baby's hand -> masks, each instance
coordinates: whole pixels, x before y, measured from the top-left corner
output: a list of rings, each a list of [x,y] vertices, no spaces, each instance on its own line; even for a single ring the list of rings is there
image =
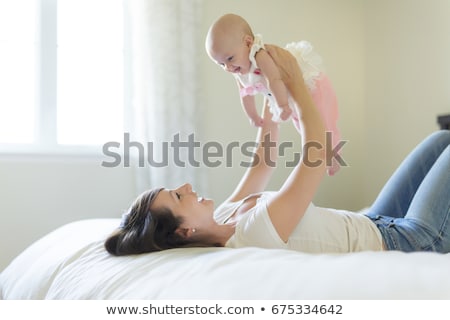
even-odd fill
[[[256,127],[262,127],[263,123],[263,119],[259,116],[253,116],[255,117],[250,117],[249,119],[251,124]]]
[[[289,119],[291,117],[292,113],[292,109],[288,106],[283,106],[285,107],[280,107],[281,109],[280,119],[283,121],[285,121]]]

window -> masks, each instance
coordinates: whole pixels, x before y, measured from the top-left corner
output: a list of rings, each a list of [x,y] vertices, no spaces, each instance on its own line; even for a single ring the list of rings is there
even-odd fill
[[[28,143],[33,141],[35,111],[34,107],[36,98],[35,91],[36,63],[35,42],[36,7],[34,1],[20,0],[14,1],[0,1],[0,91],[0,143],[8,142],[13,143]],[[28,4],[28,10],[22,9]]]
[[[123,132],[124,88],[124,41],[123,0],[6,0],[0,2],[0,88],[8,88],[0,93],[0,144],[22,144],[23,148],[56,149],[63,146],[84,145],[100,145],[108,141],[121,139]]]

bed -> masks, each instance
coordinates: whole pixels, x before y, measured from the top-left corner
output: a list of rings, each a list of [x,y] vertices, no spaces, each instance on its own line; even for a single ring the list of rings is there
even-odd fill
[[[57,229],[35,242],[14,259],[0,275],[0,299],[94,299],[98,300],[147,299],[356,299],[450,299],[450,254],[385,252],[366,252],[336,255],[320,254],[313,255],[284,250],[275,250],[256,248],[233,249],[225,248],[206,248],[174,249],[162,252],[123,257],[113,257],[104,250],[103,242],[107,234],[118,225],[119,219],[90,219],[73,222]]]

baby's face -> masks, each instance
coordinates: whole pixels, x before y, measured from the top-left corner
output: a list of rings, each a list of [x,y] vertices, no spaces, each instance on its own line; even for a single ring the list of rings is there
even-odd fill
[[[225,71],[233,73],[245,74],[249,72],[251,64],[249,58],[249,54],[251,45],[243,36],[240,40],[239,37],[221,36],[215,36],[214,40],[207,44],[207,52],[211,59],[219,65],[222,66]]]

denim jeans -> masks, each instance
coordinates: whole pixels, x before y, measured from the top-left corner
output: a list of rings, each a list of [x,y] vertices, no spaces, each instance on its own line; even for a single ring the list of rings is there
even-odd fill
[[[444,253],[450,252],[450,130],[441,130],[430,135],[413,150],[394,173],[382,190],[366,215],[376,224],[382,235],[387,250],[398,250],[406,252],[419,251],[432,251]]]

